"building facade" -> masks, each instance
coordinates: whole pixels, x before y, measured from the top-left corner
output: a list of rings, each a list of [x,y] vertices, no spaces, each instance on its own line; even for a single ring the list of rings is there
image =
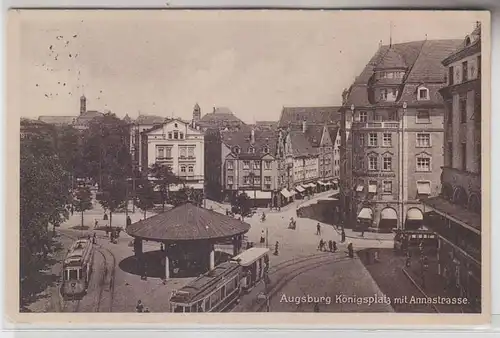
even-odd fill
[[[142,168],[149,168],[155,163],[168,166],[173,170],[171,171],[184,182],[185,186],[198,190],[204,190],[204,135],[202,131],[192,128],[190,123],[177,119],[172,119],[162,124],[155,126],[141,133],[142,158]],[[170,191],[175,191],[180,189],[181,185],[170,187]]]
[[[426,40],[380,47],[350,89],[345,93],[341,131],[341,170],[344,175],[341,179],[344,221],[353,227],[372,228],[378,231],[390,231],[394,228],[420,228],[423,224],[423,208],[422,199],[437,195],[440,191],[440,169],[443,164],[443,130],[444,103],[438,91],[445,85],[445,69],[439,62],[459,46],[461,40]]]
[[[162,125],[166,120],[164,117],[153,115],[147,115],[141,114],[134,120],[128,122],[130,127],[130,151],[133,163],[139,171],[147,170],[149,168],[144,166],[143,158],[144,156],[143,152],[143,148],[141,145],[141,134],[145,131],[152,129],[154,127]]]
[[[221,133],[221,155],[224,157],[222,166],[223,172],[222,182],[223,186],[223,198],[228,201],[233,200],[237,194],[246,193],[253,202],[254,205],[265,206],[276,206],[278,203],[279,184],[278,186],[278,161],[276,157],[277,141],[277,134],[275,131],[263,130],[252,130],[248,133],[241,131],[227,131]]]
[[[446,104],[444,136],[444,165],[442,169],[441,180],[442,189],[440,195],[423,201],[428,212],[425,223],[439,235],[438,266],[438,273],[450,281],[451,287],[456,289],[460,295],[469,299],[471,303],[471,309],[475,312],[481,312],[481,159],[481,28],[478,23],[473,32],[465,38],[462,45],[452,54],[443,60],[442,64],[447,68],[447,86],[440,90]]]

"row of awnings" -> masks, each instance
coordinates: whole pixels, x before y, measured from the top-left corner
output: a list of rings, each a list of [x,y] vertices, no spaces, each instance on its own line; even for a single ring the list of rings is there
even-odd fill
[[[431,189],[430,182],[417,182],[417,193],[423,195],[430,195],[431,193]],[[368,187],[368,193],[376,193],[377,191],[377,184],[375,183],[373,184],[369,184]],[[364,185],[360,184],[356,186],[356,192],[360,192],[364,191]]]
[[[285,188],[281,190],[281,193],[285,198],[289,198],[295,195],[295,191],[290,191],[286,188]]]
[[[407,215],[406,219],[412,221],[423,221],[423,214],[418,208],[412,208],[407,211]],[[381,220],[397,220],[397,214],[395,210],[391,208],[386,208],[381,211]],[[373,220],[373,213],[372,209],[368,208],[362,208],[358,215],[358,219],[365,220]]]

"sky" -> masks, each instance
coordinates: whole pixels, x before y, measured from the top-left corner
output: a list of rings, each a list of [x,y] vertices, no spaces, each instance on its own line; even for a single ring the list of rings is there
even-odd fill
[[[79,111],[79,97],[85,93],[88,110],[110,111],[121,117],[128,115],[134,119],[139,113],[191,119],[194,104],[199,103],[203,114],[211,112],[214,106],[230,108],[238,117],[249,123],[262,120],[278,120],[283,106],[328,106],[340,104],[343,89],[350,86],[377,49],[381,40],[385,44],[403,42],[428,39],[462,39],[472,31],[477,18],[466,12],[427,12],[319,11],[167,11],[21,11],[11,12],[9,19],[16,40],[13,66],[17,78],[16,97],[20,116],[34,118],[43,115],[77,115]]]

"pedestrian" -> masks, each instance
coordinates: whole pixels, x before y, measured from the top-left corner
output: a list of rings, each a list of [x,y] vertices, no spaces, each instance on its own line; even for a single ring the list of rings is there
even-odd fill
[[[265,233],[263,229],[261,232],[260,241],[260,243],[263,244],[265,243]]]
[[[103,218],[103,220],[107,221],[108,220],[108,216],[106,212],[105,211]]]
[[[361,237],[364,237],[365,227],[364,223],[363,225],[362,223],[361,230]]]
[[[338,248],[337,249],[337,244],[334,240],[332,244],[333,248],[333,252],[336,252]]]
[[[130,216],[128,216],[127,215],[126,222],[127,227],[131,225],[132,223]]]
[[[94,229],[98,227],[98,221],[99,220],[95,219]]]
[[[405,262],[405,266],[408,268],[410,268],[411,264],[411,259],[410,255],[407,255],[406,258]]]
[[[141,300],[138,300],[136,307],[136,311],[139,313],[142,313],[144,308],[144,305],[143,305]]]
[[[333,252],[333,244],[332,240],[330,240],[328,241],[329,251],[332,252]]]
[[[160,251],[163,252],[165,251],[164,246],[164,245],[162,242],[160,245]]]
[[[349,243],[347,247],[348,251],[348,256],[351,258],[355,257],[354,256],[353,246],[352,243]]]
[[[97,243],[96,238],[96,234],[94,231],[93,236],[93,244],[96,244]]]
[[[324,245],[324,243],[323,239],[320,239],[319,244],[319,248],[318,246],[319,251],[323,251]]]
[[[344,228],[342,226],[341,237],[341,242],[344,243],[346,239],[346,236]]]
[[[276,257],[279,253],[279,243],[277,240],[275,244],[275,248],[274,255],[276,255]]]
[[[316,235],[321,235],[321,226],[319,222],[317,224],[317,230]]]

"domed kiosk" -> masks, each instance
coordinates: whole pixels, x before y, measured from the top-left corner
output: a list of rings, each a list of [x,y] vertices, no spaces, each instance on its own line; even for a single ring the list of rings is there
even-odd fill
[[[170,278],[171,264],[172,260],[179,264],[195,262],[203,267],[204,272],[211,270],[215,267],[215,254],[214,245],[218,243],[226,243],[230,240],[233,246],[233,255],[237,255],[241,251],[243,235],[251,228],[249,224],[225,215],[200,207],[188,202],[158,215],[135,223],[127,227],[126,232],[134,238],[134,249],[136,258],[141,261],[143,257],[143,249],[142,244],[143,240],[164,243],[164,258],[161,263],[165,268],[165,279]]]

